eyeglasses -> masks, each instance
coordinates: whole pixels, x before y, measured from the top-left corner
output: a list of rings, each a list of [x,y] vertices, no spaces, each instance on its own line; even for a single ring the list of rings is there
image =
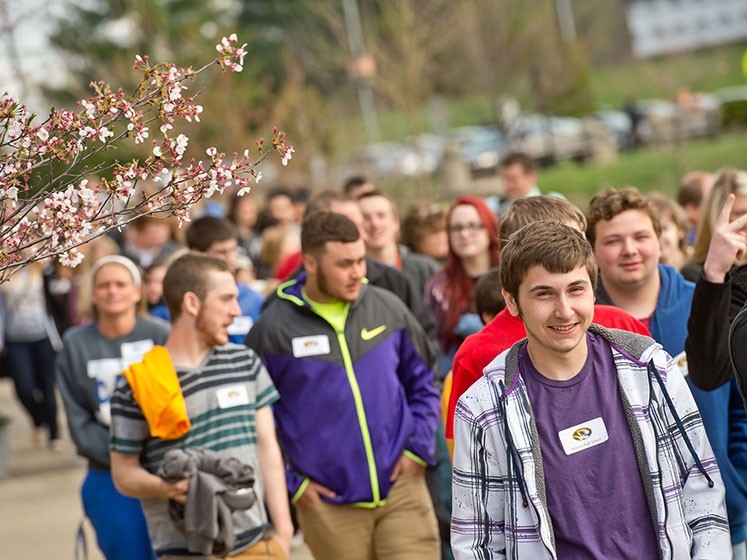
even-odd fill
[[[459,234],[463,231],[470,233],[475,233],[485,228],[484,224],[480,223],[472,222],[474,223],[461,224],[457,224],[449,226],[448,229],[449,233],[455,234]]]

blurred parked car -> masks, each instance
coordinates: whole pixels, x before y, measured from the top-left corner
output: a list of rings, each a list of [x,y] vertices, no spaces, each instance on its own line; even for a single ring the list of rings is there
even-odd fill
[[[519,117],[512,123],[508,131],[506,142],[508,151],[518,151],[526,153],[543,165],[551,164],[558,161],[572,159],[578,161],[585,161],[592,153],[591,139],[584,129],[582,121],[571,117],[561,117],[537,114],[527,114]]]
[[[685,102],[681,99],[679,103],[657,99],[640,101],[635,104],[641,118],[637,131],[639,139],[643,142],[651,144],[675,141],[690,138],[713,135],[717,132],[721,124],[721,113],[719,100],[715,96],[706,94],[690,94]]]
[[[421,174],[430,174],[435,172],[439,167],[443,159],[447,141],[442,135],[431,133],[424,133],[417,136],[406,138],[404,142],[409,149],[411,153],[410,157],[417,161],[417,168]]]
[[[433,154],[414,145],[396,142],[380,142],[367,145],[354,151],[350,164],[361,173],[374,177],[412,177],[431,173],[437,168],[439,161]]]
[[[589,118],[602,124],[609,132],[618,150],[622,150],[631,147],[634,142],[633,124],[631,116],[623,111],[608,109],[604,109],[592,113]]]
[[[447,143],[457,148],[461,160],[468,166],[473,177],[498,173],[499,163],[505,152],[505,144],[503,135],[497,127],[486,125],[477,125],[450,129],[446,134]]]

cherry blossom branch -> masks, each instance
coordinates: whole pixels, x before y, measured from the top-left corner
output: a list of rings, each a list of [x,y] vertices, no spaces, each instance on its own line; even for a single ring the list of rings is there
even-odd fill
[[[261,137],[254,148],[228,155],[214,147],[206,148],[204,159],[185,158],[190,137],[176,130],[180,123],[199,123],[204,108],[184,93],[197,76],[216,66],[223,71],[241,72],[246,54],[245,45],[239,46],[236,34],[220,41],[215,59],[196,70],[167,63],[151,64],[148,57],[137,56],[133,68],[144,75],[134,93],[126,94],[120,89],[114,90],[105,82],[91,82],[92,96],[78,102],[76,111],[51,109],[49,116],[40,124],[33,123],[37,117],[6,93],[0,97],[0,282],[7,280],[14,271],[35,261],[57,257],[63,265],[76,266],[83,258],[77,247],[91,239],[126,224],[141,215],[175,216],[181,223],[189,221],[189,209],[199,201],[230,189],[243,196],[262,178],[257,166],[271,152],[279,152],[283,166],[291,159],[295,149],[286,143],[284,132],[274,129],[269,147]],[[103,153],[126,145],[143,156],[129,160],[101,161]]]

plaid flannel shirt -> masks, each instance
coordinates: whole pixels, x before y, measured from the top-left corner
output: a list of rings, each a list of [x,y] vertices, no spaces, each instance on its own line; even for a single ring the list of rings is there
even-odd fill
[[[548,513],[540,445],[523,379],[517,373],[519,347],[526,342],[521,340],[485,368],[483,377],[460,398],[456,411],[451,540],[456,559],[530,558],[534,559],[557,558],[551,519]],[[604,337],[611,344],[619,385],[641,472],[650,473],[643,481],[650,510],[657,526],[661,558],[731,559],[731,547],[722,480],[695,403],[688,387],[672,358],[648,337],[592,325],[590,330]],[[715,483],[711,488],[689,450],[666,399],[662,384],[670,398],[704,470]],[[649,362],[658,372],[663,382],[658,382]]]

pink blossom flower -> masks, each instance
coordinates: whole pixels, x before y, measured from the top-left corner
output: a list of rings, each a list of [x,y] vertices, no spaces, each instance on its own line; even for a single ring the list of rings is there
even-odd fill
[[[148,57],[136,56],[133,68],[144,73],[140,87],[131,94],[114,91],[104,82],[91,82],[93,96],[79,102],[79,111],[53,110],[41,125],[35,126],[27,108],[6,95],[0,96],[0,266],[0,283],[26,262],[57,256],[61,263],[71,266],[78,264],[83,255],[76,248],[91,238],[122,225],[138,214],[167,210],[182,223],[190,220],[189,208],[198,201],[231,188],[243,194],[249,193],[249,183],[262,179],[257,166],[268,153],[262,149],[264,140],[258,141],[259,154],[253,159],[249,149],[236,150],[230,160],[216,147],[207,148],[208,161],[185,160],[190,140],[184,133],[171,137],[176,121],[199,122],[204,108],[183,95],[189,81],[212,65],[206,65],[197,71],[165,63],[151,64]],[[115,161],[101,177],[95,180],[88,178],[89,170],[97,168],[92,158],[104,148],[115,147],[125,142],[142,143],[149,137],[148,123],[156,121],[163,139],[152,143],[152,153],[143,160]],[[219,55],[211,63],[225,69],[240,71],[246,54],[245,45],[238,47],[236,34],[232,34],[217,46]],[[274,128],[272,146],[286,165],[295,150],[285,144],[285,134]],[[158,186],[153,193],[145,193],[138,184],[147,180]]]

